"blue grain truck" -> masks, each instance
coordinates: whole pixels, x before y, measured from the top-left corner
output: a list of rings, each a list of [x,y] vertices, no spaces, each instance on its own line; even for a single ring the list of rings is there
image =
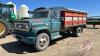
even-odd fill
[[[29,12],[32,16],[32,17],[22,20],[21,20],[14,22],[14,27],[15,29],[14,34],[16,39],[21,42],[28,44],[34,45],[34,46],[37,51],[41,51],[46,49],[49,45],[49,43],[53,40],[58,38],[64,35],[66,35],[66,32],[70,33],[71,31],[72,33],[72,35],[77,37],[80,36],[83,31],[83,26],[86,25],[86,18],[87,14],[86,12],[82,12],[80,11],[67,9],[63,7],[58,7],[46,8],[40,7],[42,8],[38,8],[33,11],[29,11]]]

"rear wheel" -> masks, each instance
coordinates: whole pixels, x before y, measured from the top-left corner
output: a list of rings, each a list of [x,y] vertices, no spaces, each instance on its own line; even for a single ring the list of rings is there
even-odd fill
[[[8,29],[5,23],[1,22],[0,23],[0,38],[5,37],[7,35],[8,31]]]
[[[82,27],[78,27],[76,28],[72,31],[72,35],[76,37],[78,37],[82,34],[83,30],[83,28]]]
[[[34,45],[35,45],[35,49],[38,51],[40,51],[45,50],[48,46],[50,41],[49,36],[47,33],[41,33],[37,35],[36,42]]]

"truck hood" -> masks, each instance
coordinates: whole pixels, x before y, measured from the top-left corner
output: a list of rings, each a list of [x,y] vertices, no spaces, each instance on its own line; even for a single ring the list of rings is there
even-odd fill
[[[45,19],[41,18],[43,19],[26,19],[23,21],[28,21],[29,23],[30,24],[34,26],[38,26],[45,25],[45,24],[48,20],[49,19]]]

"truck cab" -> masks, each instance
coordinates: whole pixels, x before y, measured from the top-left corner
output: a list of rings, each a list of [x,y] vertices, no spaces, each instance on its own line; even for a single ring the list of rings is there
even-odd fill
[[[55,39],[59,38],[65,34],[65,32],[66,32],[73,29],[75,30],[75,32],[74,30],[75,34],[74,32],[75,35],[78,36],[83,32],[80,30],[84,29],[82,27],[82,25],[73,26],[65,27],[64,24],[64,16],[61,16],[62,13],[60,13],[64,11],[62,10],[67,10],[63,7],[55,7],[53,8],[38,8],[33,11],[29,11],[29,13],[30,13],[32,17],[31,17],[27,19],[22,20],[14,22],[15,30],[14,35],[15,33],[15,37],[18,41],[23,42],[27,44],[33,44],[36,50],[39,51],[45,50],[49,45],[50,41]],[[75,29],[73,28],[76,28],[78,30],[77,35],[76,35]]]

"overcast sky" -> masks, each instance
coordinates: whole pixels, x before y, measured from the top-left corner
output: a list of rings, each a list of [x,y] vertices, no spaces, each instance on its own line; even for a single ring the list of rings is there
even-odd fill
[[[11,1],[17,5],[17,9],[18,9],[20,5],[24,4],[28,6],[30,10],[32,10],[39,7],[49,7],[62,6],[67,8],[78,9],[76,10],[88,11],[86,12],[90,15],[88,16],[100,16],[100,0],[0,0],[0,2],[5,3],[10,2]]]

